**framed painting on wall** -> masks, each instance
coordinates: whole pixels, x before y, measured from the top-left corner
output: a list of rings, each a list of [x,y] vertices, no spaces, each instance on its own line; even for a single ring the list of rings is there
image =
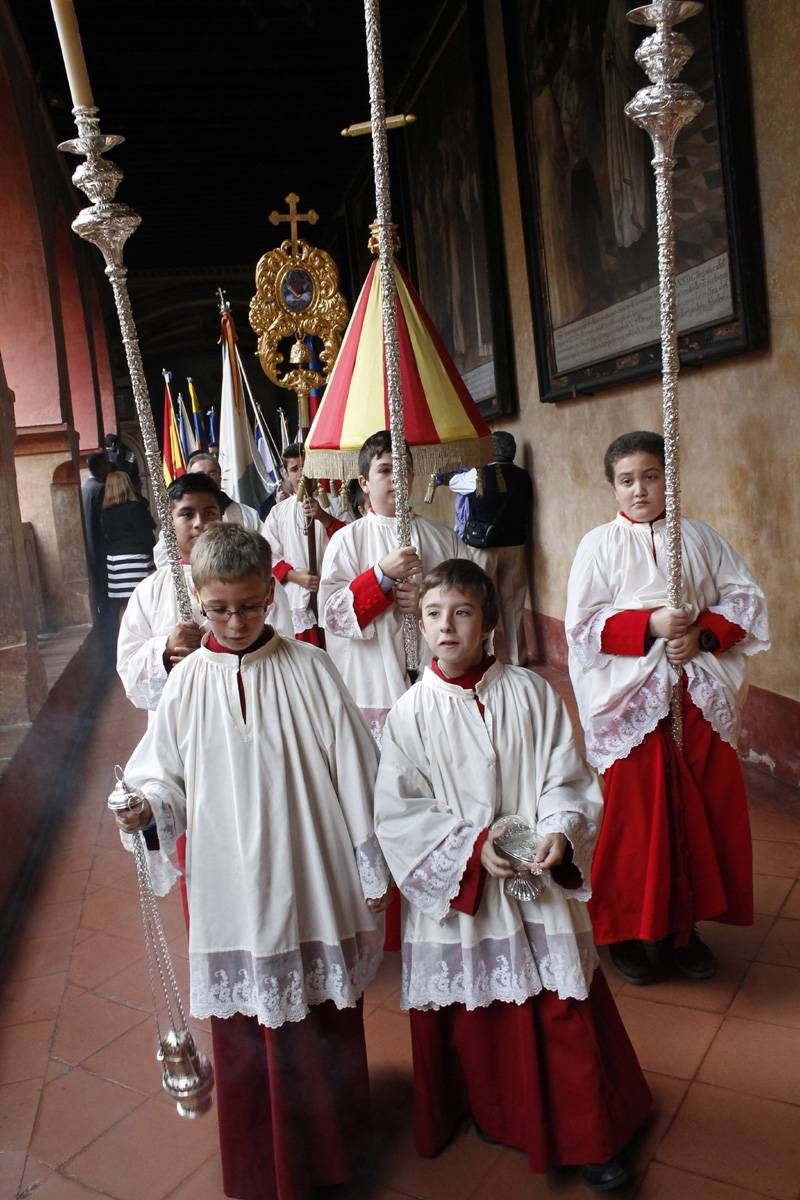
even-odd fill
[[[474,399],[487,419],[492,420],[516,411],[516,390],[508,336],[508,309],[482,4],[467,0],[443,4],[409,78],[393,102],[394,111],[414,112],[417,122],[389,136],[400,185],[394,206],[400,219],[402,248],[398,257],[407,264],[423,302]]]
[[[624,104],[648,81],[633,56],[646,31],[625,19],[632,0],[504,0],[504,26],[541,401],[555,401],[656,374],[660,369],[656,215],[650,137],[624,115]],[[697,366],[730,354],[764,348],[768,343],[768,318],[742,0],[708,0],[702,13],[680,26],[696,51],[679,78],[693,87],[705,102],[702,112],[677,138],[674,183],[679,344],[682,364]]]

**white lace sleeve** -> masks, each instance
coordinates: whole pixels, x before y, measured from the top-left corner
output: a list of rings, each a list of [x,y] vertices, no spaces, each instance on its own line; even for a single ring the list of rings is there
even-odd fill
[[[480,831],[470,822],[460,821],[412,870],[399,885],[401,891],[410,903],[436,920],[441,921],[447,916],[452,900],[457,896],[463,875]]]
[[[715,605],[710,606],[709,611],[717,613],[743,629],[745,633],[745,639],[737,644],[736,648],[748,656],[770,648],[770,637],[766,602],[761,594],[748,591],[735,591],[727,594]]]
[[[593,854],[598,832],[597,824],[579,813],[567,811],[559,811],[541,819],[537,825],[537,832],[540,836],[550,833],[562,833],[568,840],[572,848],[572,860],[581,875],[582,883],[576,888],[564,889],[564,894],[570,899],[588,901],[591,897],[591,886],[590,871]],[[559,887],[551,875],[550,882],[552,886]]]
[[[380,899],[387,891],[391,883],[390,873],[376,836],[373,834],[368,840],[362,843],[355,848],[356,861],[362,888],[365,899]]]
[[[334,591],[325,602],[322,617],[324,627],[336,636],[356,640],[369,640],[375,637],[375,625],[372,621],[362,629],[356,615],[354,594],[349,586],[343,586]]]
[[[602,632],[606,622],[617,610],[610,606],[604,606],[566,632],[569,648],[575,662],[582,670],[587,671],[596,667],[602,658],[607,657],[601,649]]]

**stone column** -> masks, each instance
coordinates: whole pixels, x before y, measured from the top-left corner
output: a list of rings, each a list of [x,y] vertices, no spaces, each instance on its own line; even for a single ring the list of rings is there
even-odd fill
[[[46,676],[36,641],[36,604],[28,572],[18,495],[14,456],[15,432],[13,393],[8,389],[0,360],[0,562],[2,566],[0,573],[0,725],[23,724],[32,720],[42,705],[47,694]]]

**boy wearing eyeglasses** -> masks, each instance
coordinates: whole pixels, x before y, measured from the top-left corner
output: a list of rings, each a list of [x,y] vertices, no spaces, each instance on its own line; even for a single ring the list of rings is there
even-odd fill
[[[126,782],[147,797],[141,807],[117,819],[128,833],[155,819],[162,851],[172,852],[177,836],[186,833],[186,880],[189,915],[190,1009],[197,1019],[211,1018],[225,1194],[245,1200],[312,1194],[316,1188],[345,1182],[352,1173],[369,1132],[369,1099],[361,997],[380,964],[389,875],[373,832],[372,793],[378,760],[374,743],[329,657],[315,647],[279,636],[264,620],[274,589],[269,546],[261,536],[233,525],[215,524],[198,537],[190,558],[195,587],[210,628],[200,647],[172,670],[150,728],[126,767]]]

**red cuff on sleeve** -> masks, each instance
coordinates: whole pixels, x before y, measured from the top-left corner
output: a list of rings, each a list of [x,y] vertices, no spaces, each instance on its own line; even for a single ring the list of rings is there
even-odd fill
[[[376,580],[374,570],[370,567],[351,582],[349,586],[354,598],[354,609],[360,628],[364,628],[373,621],[382,613],[393,605],[393,593],[385,594]]]
[[[480,904],[486,876],[486,872],[481,863],[481,851],[488,835],[489,829],[483,829],[477,838],[471,855],[466,866],[457,895],[451,902],[451,908],[474,917]]]
[[[288,572],[294,569],[291,564],[283,560],[281,560],[273,565],[272,571],[273,575],[278,582],[283,584],[286,576]]]
[[[335,532],[344,527],[344,522],[332,517],[330,522],[326,528],[325,526],[325,532],[328,538],[332,537]]]
[[[714,653],[718,654],[723,653],[731,648],[745,636],[745,630],[737,624],[731,622],[721,614],[707,611],[701,612],[697,620],[697,625],[702,629],[708,629],[716,636],[720,646]]]
[[[605,653],[640,657],[647,653],[647,630],[650,613],[648,610],[624,610],[614,614],[605,622],[601,635],[601,650]]]

